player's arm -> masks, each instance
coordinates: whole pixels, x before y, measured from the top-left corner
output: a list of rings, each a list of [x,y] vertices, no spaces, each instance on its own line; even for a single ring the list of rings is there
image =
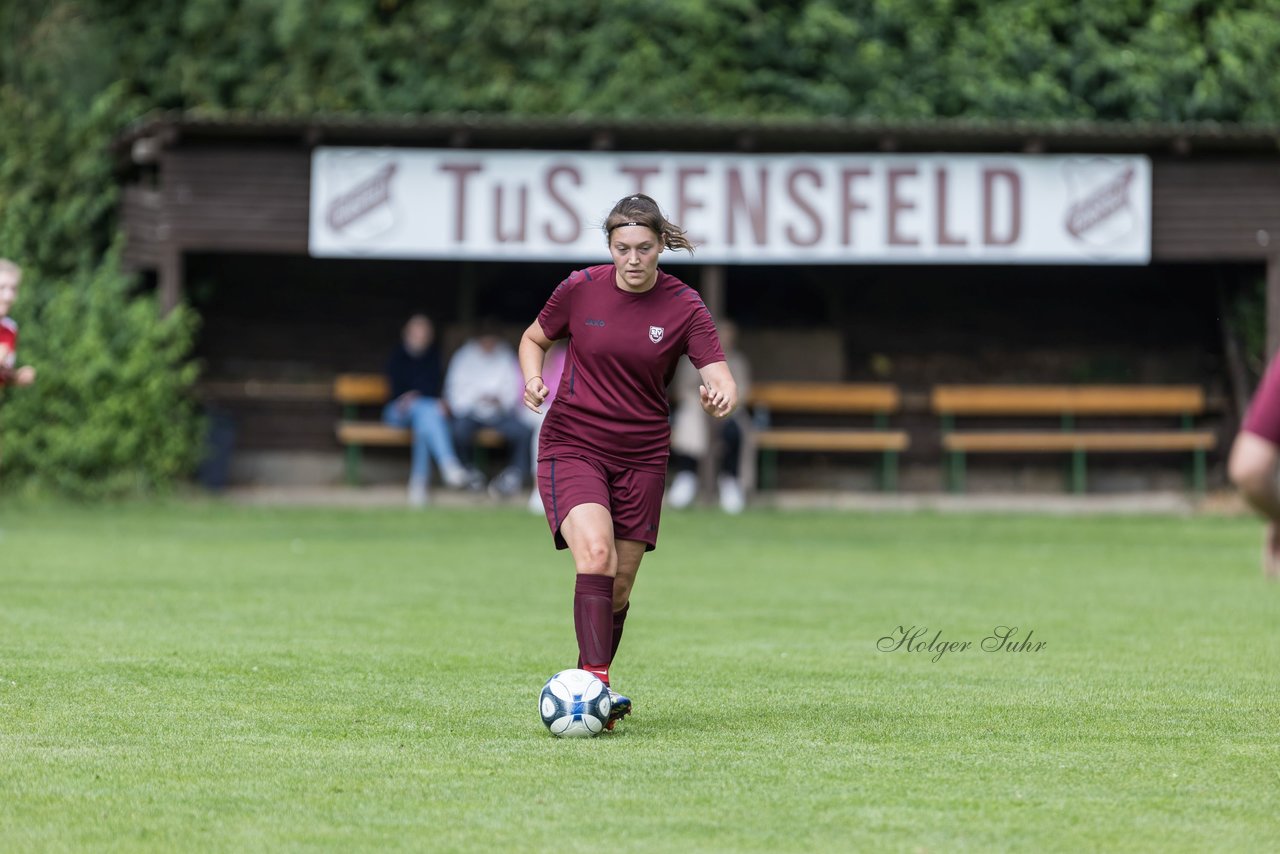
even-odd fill
[[[726,361],[718,361],[706,365],[698,370],[703,381],[699,388],[700,403],[706,412],[718,418],[724,418],[732,414],[738,404],[738,392],[736,383]]]
[[[540,408],[550,391],[543,381],[542,374],[546,353],[553,343],[545,334],[539,322],[535,320],[525,331],[519,344],[518,353],[520,367],[524,380],[524,405],[533,412],[541,412]]]

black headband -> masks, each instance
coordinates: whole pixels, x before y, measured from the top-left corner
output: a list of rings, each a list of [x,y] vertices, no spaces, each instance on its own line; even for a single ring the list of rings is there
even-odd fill
[[[610,233],[618,227],[635,226],[650,227],[647,224],[635,221],[629,221],[616,224],[609,229]]]

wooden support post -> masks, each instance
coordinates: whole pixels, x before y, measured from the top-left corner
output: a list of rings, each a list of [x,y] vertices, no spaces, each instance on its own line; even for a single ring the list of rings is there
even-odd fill
[[[1269,363],[1280,347],[1280,254],[1274,253],[1267,258],[1266,287],[1266,346],[1265,361]]]
[[[469,261],[462,261],[458,286],[458,321],[470,332],[479,320],[478,295],[478,276],[475,262]]]
[[[713,318],[718,320],[723,317],[725,302],[725,269],[723,265],[711,265],[703,268],[700,283],[699,291]],[[705,496],[715,494],[719,464],[724,452],[724,445],[717,429],[710,436],[707,452],[699,462],[698,469],[698,476],[701,494]]]
[[[180,249],[171,245],[166,250],[158,269],[158,286],[161,314],[168,315],[181,303],[184,293],[184,282],[185,268],[183,255]]]

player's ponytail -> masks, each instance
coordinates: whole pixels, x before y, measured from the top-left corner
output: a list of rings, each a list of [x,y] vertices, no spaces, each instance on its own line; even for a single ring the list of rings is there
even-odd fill
[[[605,220],[604,229],[608,240],[614,229],[629,225],[637,225],[650,228],[660,239],[666,248],[674,250],[685,250],[693,254],[694,245],[686,236],[684,229],[666,219],[655,200],[645,194],[635,194],[619,200]]]

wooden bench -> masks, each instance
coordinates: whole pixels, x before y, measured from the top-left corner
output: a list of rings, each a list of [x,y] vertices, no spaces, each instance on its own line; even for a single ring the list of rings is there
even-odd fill
[[[966,455],[974,453],[1067,453],[1071,455],[1070,486],[1075,493],[1085,493],[1087,453],[1156,453],[1191,452],[1192,458],[1190,481],[1195,492],[1202,493],[1205,487],[1206,452],[1216,447],[1216,435],[1211,431],[1194,429],[1194,417],[1205,412],[1205,394],[1197,386],[988,386],[951,385],[934,387],[931,402],[933,412],[941,416],[947,485],[955,493],[964,489]],[[957,417],[1057,417],[1058,428],[979,430],[956,430]],[[1180,418],[1179,429],[1143,429],[1119,430],[1079,429],[1076,422],[1079,417],[1113,418],[1118,417]]]
[[[360,409],[374,407],[380,410],[390,400],[390,387],[385,376],[378,374],[347,373],[336,375],[332,389],[333,398],[342,408],[342,418],[335,426],[337,441],[346,448],[345,470],[348,483],[355,485],[359,483],[363,447],[370,446],[409,447],[412,443],[412,431],[408,428],[395,427],[378,420],[359,420]],[[479,468],[484,466],[484,450],[503,447],[506,441],[500,432],[489,428],[483,428],[474,436]]]
[[[777,454],[782,451],[835,452],[877,452],[881,453],[880,487],[887,491],[896,490],[898,454],[908,448],[909,440],[905,431],[889,429],[888,418],[902,407],[898,388],[889,384],[789,382],[770,382],[755,385],[750,392],[748,403],[753,412],[754,429],[746,437],[751,460],[760,453],[760,487],[768,489],[777,483]],[[872,416],[872,426],[786,427],[774,425],[775,416],[780,414],[826,416]]]

